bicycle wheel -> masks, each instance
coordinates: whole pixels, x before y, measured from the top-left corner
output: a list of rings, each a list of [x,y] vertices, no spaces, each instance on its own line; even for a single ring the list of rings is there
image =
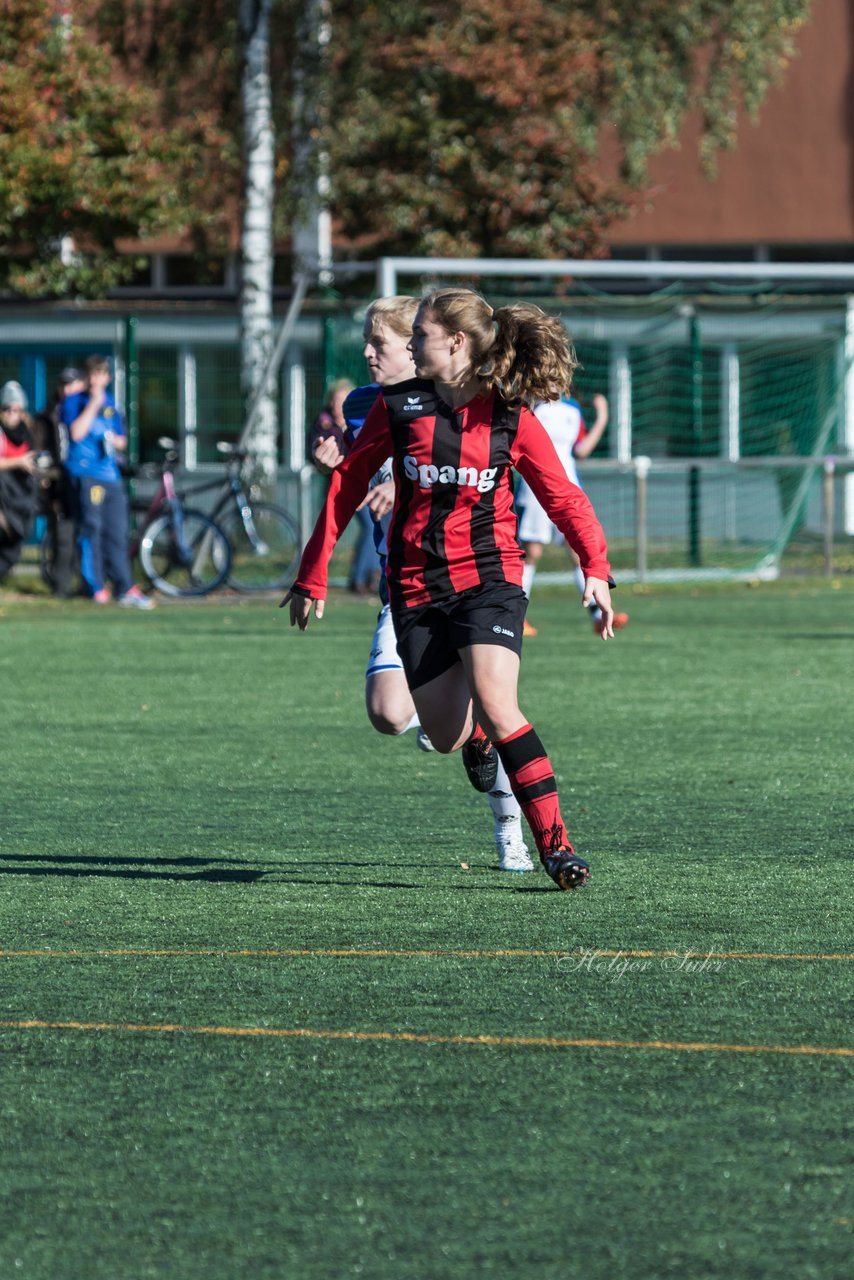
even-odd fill
[[[298,524],[287,512],[270,504],[258,503],[252,505],[251,516],[257,543],[248,532],[239,511],[234,510],[222,515],[221,521],[232,548],[232,564],[228,579],[229,585],[238,591],[246,593],[277,590],[290,585],[294,577],[300,554],[300,538]]]
[[[144,572],[154,587],[164,594],[175,597],[190,597],[206,595],[222,585],[227,579],[231,562],[231,548],[223,530],[207,516],[195,510],[184,510],[180,535],[171,514],[160,515],[142,531],[139,546],[139,560]]]

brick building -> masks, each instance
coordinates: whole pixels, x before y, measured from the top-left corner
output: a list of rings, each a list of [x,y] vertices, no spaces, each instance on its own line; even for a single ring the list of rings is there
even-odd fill
[[[702,172],[697,151],[698,125],[696,117],[684,127],[681,148],[660,154],[650,164],[650,198],[627,221],[613,227],[608,237],[613,256],[673,259],[757,259],[773,262],[845,261],[854,259],[854,3],[850,0],[814,0],[811,16],[797,37],[797,55],[787,67],[782,82],[769,90],[755,125],[742,112],[735,151],[719,153],[717,178],[711,182]]]

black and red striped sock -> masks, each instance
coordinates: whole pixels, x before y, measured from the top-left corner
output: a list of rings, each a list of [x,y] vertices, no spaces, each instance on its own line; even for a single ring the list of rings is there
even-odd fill
[[[477,721],[475,721],[472,732],[464,745],[468,745],[469,743],[482,745],[490,742],[487,734]]]
[[[559,849],[572,849],[560,811],[556,783],[551,763],[536,732],[531,725],[527,724],[495,745],[507,773],[513,791],[531,829],[541,860]]]

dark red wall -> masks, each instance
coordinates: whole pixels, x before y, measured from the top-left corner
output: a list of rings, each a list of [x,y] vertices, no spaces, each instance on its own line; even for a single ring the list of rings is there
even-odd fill
[[[798,36],[798,56],[788,65],[783,81],[768,93],[757,125],[741,117],[737,150],[719,154],[717,180],[709,181],[703,174],[698,161],[696,120],[687,122],[680,150],[662,154],[650,164],[651,196],[630,219],[613,227],[607,238],[612,245],[713,245],[854,243],[854,0],[814,0],[811,17]]]

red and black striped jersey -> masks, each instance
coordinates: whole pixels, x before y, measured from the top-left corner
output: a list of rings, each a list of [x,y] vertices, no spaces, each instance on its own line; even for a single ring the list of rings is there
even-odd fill
[[[304,551],[294,589],[312,598],[326,598],[327,570],[333,547],[366,493],[372,475],[389,454],[393,456],[395,503],[388,538],[388,578],[390,601],[399,608],[437,601],[486,582],[522,583],[522,554],[517,542],[511,473],[513,467],[525,478],[546,511],[579,556],[584,574],[608,580],[610,574],[605,537],[588,497],[568,479],[547,432],[529,408],[509,405],[494,393],[478,396],[455,411],[439,397],[432,382],[415,379],[382,390],[369,414],[350,454],[333,474],[324,506]]]

